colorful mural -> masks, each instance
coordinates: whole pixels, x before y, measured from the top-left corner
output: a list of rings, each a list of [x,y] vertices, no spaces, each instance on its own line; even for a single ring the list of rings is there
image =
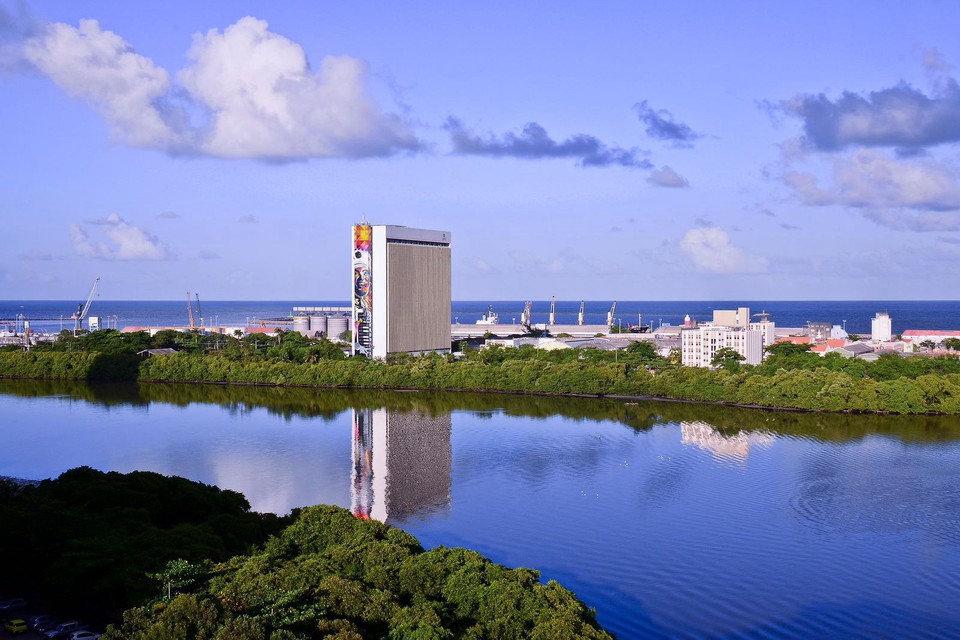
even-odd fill
[[[369,354],[372,347],[372,329],[371,325],[372,311],[371,250],[372,242],[372,229],[370,225],[362,224],[354,226],[353,259],[353,302],[354,342]]]

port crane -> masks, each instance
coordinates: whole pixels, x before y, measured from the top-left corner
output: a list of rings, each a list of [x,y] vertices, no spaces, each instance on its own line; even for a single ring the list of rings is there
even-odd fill
[[[74,335],[76,336],[80,331],[83,319],[88,315],[91,303],[96,293],[100,279],[99,275],[95,280],[85,303],[79,304],[77,311],[73,316],[75,320]]]
[[[193,311],[191,296],[190,292],[188,290],[187,295],[188,316],[189,320],[189,327],[192,331],[195,327],[195,321]]]
[[[617,302],[613,301],[612,305],[607,317],[607,325],[611,327],[613,326],[613,323]]]
[[[189,323],[189,328],[192,330],[197,328],[197,322],[199,322],[199,328],[203,328],[203,319],[199,297],[199,293],[195,294],[197,311],[195,316],[193,311],[191,294],[188,290],[187,295],[187,300]]]

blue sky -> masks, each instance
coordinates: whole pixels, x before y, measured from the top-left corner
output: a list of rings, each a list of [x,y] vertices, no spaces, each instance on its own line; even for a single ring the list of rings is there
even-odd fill
[[[453,296],[460,299],[957,299],[960,264],[960,40],[960,7],[953,2],[693,3],[527,3],[402,3],[250,2],[74,3],[0,1],[0,212],[0,299],[80,299],[99,275],[101,297],[112,299],[180,299],[188,289],[207,299],[322,300],[348,298],[350,226],[364,214],[369,222],[443,229],[453,232]]]

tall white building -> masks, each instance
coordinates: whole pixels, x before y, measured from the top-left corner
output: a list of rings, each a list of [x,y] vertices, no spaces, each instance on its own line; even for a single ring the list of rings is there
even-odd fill
[[[392,353],[449,352],[451,344],[450,324],[451,302],[451,232],[361,223],[353,227],[352,242],[353,289],[352,293],[353,351],[382,360]]]
[[[871,336],[873,341],[888,342],[892,340],[892,320],[887,312],[878,312],[875,317],[871,320]]]

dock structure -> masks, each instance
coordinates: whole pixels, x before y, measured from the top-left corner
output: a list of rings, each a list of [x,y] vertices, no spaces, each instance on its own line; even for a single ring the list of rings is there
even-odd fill
[[[524,334],[528,330],[523,324],[451,324],[451,335],[452,339],[474,338],[481,337],[489,333],[499,337]],[[573,337],[593,337],[599,334],[608,335],[611,329],[606,325],[556,324],[558,325],[535,325],[535,328],[545,328],[553,337],[562,334],[567,334]]]

